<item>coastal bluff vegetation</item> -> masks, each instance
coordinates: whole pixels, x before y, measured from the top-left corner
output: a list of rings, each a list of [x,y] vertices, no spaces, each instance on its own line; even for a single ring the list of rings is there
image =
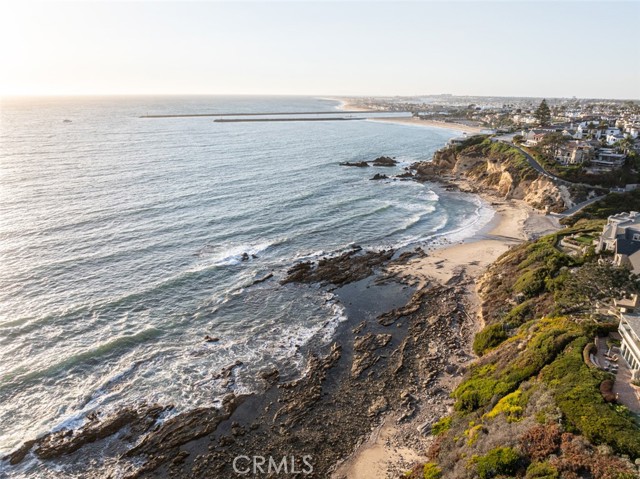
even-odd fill
[[[433,440],[427,452],[428,463],[417,465],[404,476],[410,478],[472,478],[489,479],[494,477],[627,479],[637,478],[640,453],[640,417],[616,401],[611,389],[615,376],[585,361],[585,351],[593,350],[595,337],[603,338],[618,328],[616,322],[598,306],[612,299],[639,292],[639,278],[628,271],[599,260],[592,247],[579,255],[566,254],[558,245],[563,237],[575,234],[598,235],[608,214],[640,207],[640,195],[632,192],[612,195],[587,207],[575,218],[565,220],[566,229],[511,248],[489,267],[478,283],[484,328],[475,335],[473,350],[479,357],[470,364],[462,380],[451,393],[455,403],[449,414],[432,425]]]
[[[541,175],[529,165],[523,154],[517,149],[507,144],[496,142],[483,135],[478,135],[469,138],[458,145],[452,145],[436,152],[431,161],[420,162],[413,165],[416,179],[426,181],[450,182],[459,183],[461,179],[470,180],[464,189],[474,192],[486,192],[510,199],[523,200],[536,209],[548,209],[554,212],[560,212],[572,206],[572,193],[567,186],[558,186],[550,179]]]

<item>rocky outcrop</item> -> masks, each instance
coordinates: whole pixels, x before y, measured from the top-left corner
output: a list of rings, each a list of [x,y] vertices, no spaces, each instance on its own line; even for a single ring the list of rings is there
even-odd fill
[[[362,167],[369,167],[370,165],[365,161],[362,161],[358,162],[344,162],[340,163],[340,166]]]
[[[307,374],[297,380],[281,385],[283,392],[280,400],[283,405],[275,414],[273,421],[274,422],[281,418],[283,428],[289,429],[293,426],[299,424],[302,419],[308,414],[311,408],[322,396],[322,387],[327,375],[328,370],[334,367],[341,356],[342,347],[335,342],[326,356],[320,357],[317,355],[312,355],[307,366]]]
[[[430,180],[438,181],[452,177],[463,177],[471,180],[472,192],[489,191],[507,199],[518,199],[523,200],[535,208],[542,209],[548,208],[552,211],[559,212],[571,206],[565,192],[549,178],[541,175],[529,165],[519,151],[504,144],[483,142],[462,148],[447,148],[436,152],[431,162],[421,162],[414,165],[416,178],[423,181]]]
[[[385,156],[380,156],[373,161],[372,164],[374,166],[391,167],[396,165],[397,161],[392,158]]]
[[[379,180],[388,179],[388,176],[384,174],[378,174],[380,173],[376,174],[369,180]]]
[[[378,361],[380,355],[374,354],[375,350],[385,347],[392,339],[392,334],[375,334],[369,333],[365,335],[356,337],[354,341],[354,357],[351,370],[351,374],[353,378],[360,376],[361,373],[373,365]]]
[[[397,165],[397,161],[391,157],[385,156],[381,156],[370,162],[369,161],[349,162],[344,162],[340,163],[341,166],[364,167],[374,166],[379,167],[391,167]]]
[[[323,258],[316,262],[310,261],[299,263],[288,270],[287,276],[282,283],[315,283],[343,285],[368,277],[373,273],[374,268],[390,260],[394,253],[394,250],[368,251],[363,253],[357,248],[334,257]]]
[[[102,418],[96,413],[89,414],[84,425],[76,430],[64,429],[47,434],[35,440],[27,441],[17,450],[3,459],[7,460],[13,465],[20,463],[31,450],[39,459],[52,459],[71,454],[86,445],[111,436],[126,428],[131,435],[140,435],[150,430],[155,424],[160,415],[169,408],[157,405],[143,405],[138,407],[129,407],[118,411],[114,414]]]

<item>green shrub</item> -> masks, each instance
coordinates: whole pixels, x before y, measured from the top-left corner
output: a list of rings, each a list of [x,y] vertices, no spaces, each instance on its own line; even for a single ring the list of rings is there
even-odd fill
[[[504,317],[504,321],[505,325],[511,328],[514,328],[523,324],[528,320],[533,319],[534,309],[534,299],[529,299],[511,309],[508,314]]]
[[[526,474],[526,479],[557,479],[560,477],[557,469],[546,461],[544,462],[537,462],[531,463],[527,469]]]
[[[520,420],[527,400],[523,397],[522,390],[519,389],[502,398],[491,411],[483,416],[490,419],[495,417],[500,414],[504,414],[508,422],[516,422]]]
[[[589,369],[583,360],[582,351],[589,340],[585,337],[580,337],[572,342],[558,358],[541,372],[542,378],[551,388],[557,404],[570,426],[581,433],[594,444],[609,444],[616,452],[640,458],[640,430],[627,410],[620,410],[606,403],[600,392],[599,384],[609,376],[600,370]]]
[[[545,290],[545,279],[548,274],[548,269],[541,267],[535,269],[526,271],[526,272],[519,276],[513,288],[515,292],[519,292],[523,294],[528,298],[532,298]]]
[[[473,344],[473,350],[477,355],[481,356],[488,350],[497,346],[507,339],[508,335],[501,324],[494,324],[484,328],[483,330],[476,334]]]
[[[442,434],[450,429],[453,418],[450,416],[445,416],[438,421],[432,425],[432,435],[438,435]]]
[[[581,329],[573,322],[564,318],[548,318],[537,322],[535,333],[523,352],[519,352],[513,360],[504,362],[498,369],[495,363],[472,369],[469,377],[460,384],[452,393],[453,397],[457,399],[455,406],[456,410],[468,413],[476,410],[489,404],[495,396],[498,399],[516,390],[521,382],[535,375],[546,365],[552,362],[565,346],[581,334]],[[502,357],[498,356],[491,361],[501,361]]]
[[[423,475],[424,479],[440,479],[442,475],[442,471],[436,464],[432,463],[426,463],[423,468]]]
[[[490,479],[497,476],[504,475],[513,475],[517,470],[520,459],[520,455],[513,448],[507,447],[499,447],[490,451],[483,456],[474,456],[472,462],[475,466],[480,479]]]

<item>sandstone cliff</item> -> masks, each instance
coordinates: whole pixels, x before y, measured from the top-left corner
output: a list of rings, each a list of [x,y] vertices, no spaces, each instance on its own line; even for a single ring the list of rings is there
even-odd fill
[[[446,181],[452,177],[463,177],[469,179],[474,191],[488,190],[503,197],[523,200],[535,208],[544,209],[548,207],[551,211],[558,212],[571,206],[570,196],[565,188],[556,185],[549,179],[541,175],[529,165],[523,155],[516,149],[501,143],[493,143],[488,140],[472,138],[460,146],[446,148],[437,152],[431,162],[421,162],[414,165],[417,179],[426,180]]]

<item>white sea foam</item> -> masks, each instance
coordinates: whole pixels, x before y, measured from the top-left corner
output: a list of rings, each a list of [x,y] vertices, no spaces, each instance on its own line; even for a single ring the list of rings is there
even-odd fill
[[[193,108],[191,100],[134,98],[105,103],[91,98],[74,103],[73,124],[62,127],[56,119],[69,110],[66,100],[52,100],[38,106],[39,124],[31,122],[33,108],[2,109],[11,142],[7,143],[6,174],[0,178],[5,216],[12,220],[0,226],[0,256],[4,266],[0,275],[0,317],[12,319],[4,324],[0,363],[13,372],[17,387],[0,389],[0,455],[52,427],[75,425],[89,411],[114,409],[142,399],[176,405],[176,412],[216,402],[225,391],[220,381],[212,381],[212,373],[239,359],[245,364],[234,373],[236,391],[256,390],[257,369],[272,362],[290,375],[306,361],[299,348],[310,341],[330,341],[346,315],[334,298],[318,298],[322,290],[315,286],[293,293],[291,288],[278,288],[277,281],[266,282],[259,288],[246,287],[264,270],[282,274],[295,261],[318,258],[330,252],[349,251],[352,241],[377,251],[384,247],[378,236],[398,227],[386,243],[416,241],[429,234],[420,224],[435,224],[442,209],[431,210],[435,201],[446,201],[423,185],[409,181],[371,182],[372,169],[344,169],[337,162],[394,155],[402,167],[442,144],[443,137],[430,131],[380,123],[357,122],[277,125],[224,125],[190,119],[152,122],[136,118],[142,111],[169,112]],[[265,98],[248,105],[237,100],[203,99],[197,105],[217,111],[286,111],[281,99]],[[288,99],[299,112],[324,108],[311,99]],[[127,338],[151,326],[160,332],[110,343],[109,339]],[[221,337],[218,343],[203,343],[205,333]],[[58,466],[53,463],[41,466],[42,477]],[[64,373],[49,367],[72,364]],[[38,382],[31,373],[46,375]]]

